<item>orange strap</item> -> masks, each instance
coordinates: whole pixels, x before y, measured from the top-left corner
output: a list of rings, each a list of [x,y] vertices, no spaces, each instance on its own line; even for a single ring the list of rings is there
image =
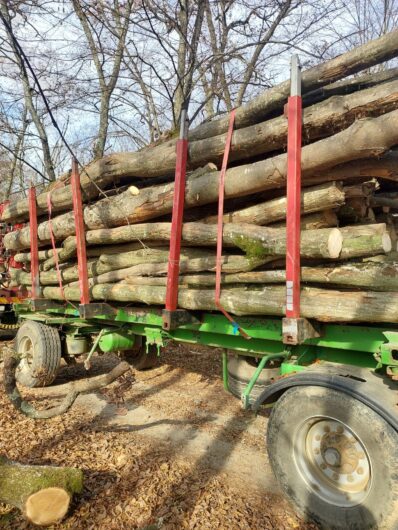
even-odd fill
[[[225,177],[232,139],[235,116],[235,109],[231,111],[224,153],[219,182],[218,220],[217,227],[217,243],[216,268],[215,305],[232,324],[234,328],[234,333],[239,332],[244,338],[249,339],[251,338],[239,325],[225,309],[220,302],[221,290],[222,258],[223,232],[224,199]]]

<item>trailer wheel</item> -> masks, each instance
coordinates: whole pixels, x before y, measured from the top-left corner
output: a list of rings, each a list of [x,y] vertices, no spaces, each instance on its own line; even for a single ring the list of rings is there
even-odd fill
[[[16,371],[16,378],[18,382],[24,386],[31,388],[48,386],[53,382],[57,374],[59,368],[61,357],[61,343],[58,330],[52,327],[33,321],[25,321],[21,326],[17,333],[16,340],[16,350],[21,356],[21,360]]]
[[[282,489],[302,515],[308,516],[326,529],[343,530],[392,529],[398,527],[398,434],[383,418],[358,400],[342,392],[315,386],[288,389],[274,406],[268,425],[267,440],[269,458],[275,475]]]
[[[245,356],[233,356],[228,359],[228,383],[229,391],[236,397],[240,399],[245,389],[255,372],[258,364],[258,359]],[[278,376],[280,372],[279,367],[274,367],[280,364],[276,361],[272,361],[272,365],[265,367],[253,388],[250,397],[250,403],[254,402],[261,394],[266,387],[271,384],[272,380]]]
[[[136,341],[134,348],[127,350],[123,351],[123,358],[133,366],[133,368],[139,371],[147,370],[153,368],[159,364],[158,350],[156,344],[148,344],[148,353],[146,350],[146,339],[140,336],[137,336]]]

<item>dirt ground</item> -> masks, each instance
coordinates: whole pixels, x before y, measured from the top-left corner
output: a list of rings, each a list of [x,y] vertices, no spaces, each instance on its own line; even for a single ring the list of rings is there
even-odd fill
[[[71,410],[61,417],[45,421],[34,421],[18,414],[0,393],[0,453],[22,463],[76,466],[84,470],[85,490],[76,501],[68,518],[54,528],[88,530],[224,529],[228,530],[317,529],[313,523],[301,521],[280,494],[267,459],[264,439],[267,419],[265,414],[257,416],[242,410],[238,400],[224,391],[220,377],[221,361],[219,354],[188,346],[174,345],[166,350],[158,367],[149,371],[130,374],[99,393],[80,396]],[[33,528],[16,510],[0,505],[0,528],[20,530]],[[63,367],[55,384],[86,376],[83,366]],[[96,375],[113,367],[119,360],[110,356],[95,359],[92,374]]]

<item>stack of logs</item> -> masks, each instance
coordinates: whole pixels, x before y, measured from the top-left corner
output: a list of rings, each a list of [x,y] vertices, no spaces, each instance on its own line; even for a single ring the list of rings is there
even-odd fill
[[[303,82],[302,223],[301,251],[302,259],[302,316],[323,321],[368,322],[398,322],[398,301],[397,212],[398,147],[398,68],[370,71],[370,67],[398,56],[398,34],[397,30],[302,73]],[[221,304],[235,315],[283,315],[285,311],[286,191],[286,157],[287,121],[282,110],[289,94],[289,85],[287,81],[261,94],[236,111],[236,123],[231,146],[230,167],[226,172]],[[81,170],[89,274],[92,300],[164,306],[174,186],[175,139],[136,152],[112,154],[93,162]],[[197,126],[189,135],[189,153],[180,274],[179,306],[191,310],[214,310],[219,170],[226,139],[228,121],[226,117]],[[59,180],[64,185],[38,195],[41,295],[49,299],[78,301],[80,297],[74,218],[68,174]],[[12,284],[30,285],[30,230],[28,226],[4,236],[5,247],[16,253],[15,260],[24,264],[24,269],[11,271]],[[9,203],[4,209],[1,220],[10,223],[28,221],[28,201],[24,199]],[[62,275],[63,290],[59,288],[54,251],[50,245],[51,229],[58,243],[56,251]],[[50,227],[47,209],[47,193],[51,195],[53,217]]]

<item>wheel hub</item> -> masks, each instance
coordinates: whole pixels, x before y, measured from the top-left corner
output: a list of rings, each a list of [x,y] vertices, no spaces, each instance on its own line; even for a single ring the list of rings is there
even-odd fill
[[[363,501],[367,494],[371,479],[371,470],[370,461],[362,441],[355,435],[351,429],[340,421],[329,418],[311,418],[302,425],[296,438],[295,451],[296,461],[303,477],[316,494],[341,506],[352,506]]]

